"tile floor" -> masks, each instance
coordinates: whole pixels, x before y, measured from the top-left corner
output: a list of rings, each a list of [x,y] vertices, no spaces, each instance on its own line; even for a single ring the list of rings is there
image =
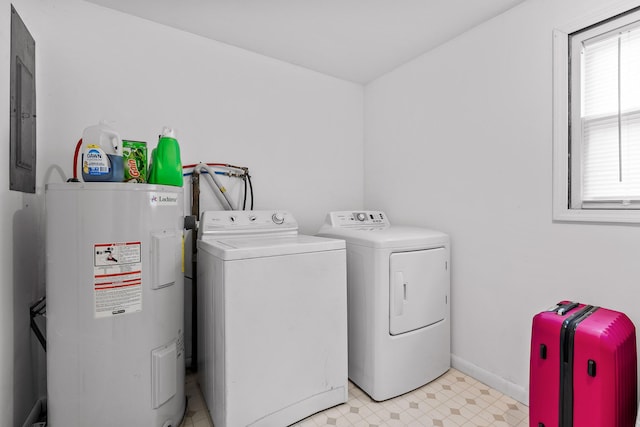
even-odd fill
[[[212,427],[213,425],[202,395],[199,388],[196,375],[188,371],[185,380],[185,392],[187,400],[187,407],[185,417],[180,427]]]
[[[398,397],[382,402],[375,402],[356,386],[349,382],[349,397],[348,402],[313,415],[295,424],[295,427],[344,426],[365,427],[425,426],[458,427],[483,427],[487,426],[522,427],[528,426],[528,407],[496,391],[455,369],[452,369],[438,379],[418,389]],[[187,375],[186,392],[188,399],[188,407],[185,419],[181,427],[213,427],[194,375]]]

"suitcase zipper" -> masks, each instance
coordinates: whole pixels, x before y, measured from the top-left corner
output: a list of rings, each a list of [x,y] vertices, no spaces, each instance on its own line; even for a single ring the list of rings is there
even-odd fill
[[[563,321],[560,334],[560,401],[559,403],[560,427],[573,427],[573,370],[574,348],[574,341],[575,333],[579,323],[595,312],[600,307],[588,305],[581,310]]]

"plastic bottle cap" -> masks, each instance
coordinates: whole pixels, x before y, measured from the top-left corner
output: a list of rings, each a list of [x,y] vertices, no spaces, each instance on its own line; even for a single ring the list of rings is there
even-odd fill
[[[173,128],[165,126],[162,131],[162,136],[173,138],[175,139],[175,131]]]

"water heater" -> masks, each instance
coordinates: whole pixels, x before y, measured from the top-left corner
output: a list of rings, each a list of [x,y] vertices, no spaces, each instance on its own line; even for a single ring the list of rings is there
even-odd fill
[[[124,183],[67,183],[46,185],[46,257],[48,425],[52,427],[105,427],[110,426],[179,427],[185,411],[184,376],[184,294],[182,268],[183,199],[181,187]]]

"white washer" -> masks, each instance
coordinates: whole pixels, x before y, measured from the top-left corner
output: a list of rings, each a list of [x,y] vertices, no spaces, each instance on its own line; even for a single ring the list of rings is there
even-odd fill
[[[392,226],[383,212],[377,211],[330,212],[318,235],[346,240],[347,253],[348,291],[349,378],[375,400],[380,401],[397,396],[422,386],[446,372],[450,366],[450,310],[449,297],[450,285],[449,262],[450,251],[448,235],[440,232],[421,228]]]
[[[297,234],[297,222],[288,212],[276,211],[210,211],[201,216],[198,246],[198,344],[199,382],[215,427],[264,426],[283,427],[322,410],[346,402],[348,395],[347,360],[347,327],[346,254],[344,241]]]

